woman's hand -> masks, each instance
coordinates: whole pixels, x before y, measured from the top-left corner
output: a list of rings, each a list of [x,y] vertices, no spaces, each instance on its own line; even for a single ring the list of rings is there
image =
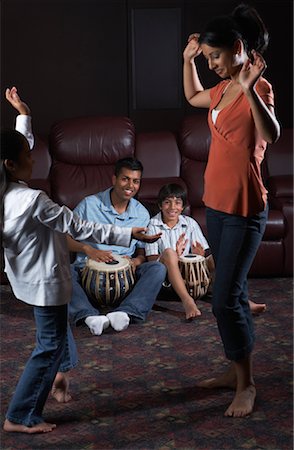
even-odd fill
[[[132,237],[135,239],[148,243],[152,243],[156,241],[161,237],[162,233],[159,233],[155,235],[148,235],[146,234],[147,228],[145,227],[133,227],[132,230]]]
[[[262,56],[254,50],[252,52],[253,60],[252,64],[248,59],[244,64],[239,74],[239,82],[243,91],[246,96],[249,103],[255,126],[257,132],[262,139],[271,144],[277,141],[280,135],[280,125],[275,116],[274,105],[266,104],[259,95],[254,87],[266,68],[266,63]]]
[[[251,90],[254,86],[265,70],[266,68],[266,63],[262,55],[258,53],[254,50],[252,50],[253,62],[251,62],[249,58],[244,64],[239,74],[239,82],[243,90]]]
[[[183,253],[185,249],[188,242],[188,239],[186,239],[185,233],[182,233],[178,239],[177,243],[176,244],[176,251],[179,258]]]
[[[17,88],[15,87],[10,88],[12,89],[7,88],[5,94],[6,98],[11,105],[22,115],[29,115],[31,114],[30,109],[27,104],[22,101],[17,92]]]
[[[198,41],[199,33],[194,33],[190,35],[188,39],[188,43],[183,53],[183,57],[185,61],[190,61],[201,54],[202,50]]]

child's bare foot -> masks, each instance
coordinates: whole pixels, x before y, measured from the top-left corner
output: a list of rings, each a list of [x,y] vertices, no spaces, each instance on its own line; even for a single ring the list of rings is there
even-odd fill
[[[24,425],[13,423],[6,419],[3,426],[3,430],[7,432],[16,432],[32,434],[39,433],[45,433],[53,431],[54,428],[56,428],[56,424],[54,424],[43,422],[30,427]]]
[[[196,305],[192,297],[182,300],[183,305],[186,315],[186,319],[192,319],[196,317],[201,315],[201,312]]]
[[[226,411],[224,416],[233,417],[244,417],[248,415],[253,411],[256,394],[256,389],[254,385],[249,385],[242,391],[238,392],[237,391],[233,401]]]
[[[231,365],[227,371],[219,376],[211,378],[208,379],[203,381],[196,384],[196,386],[209,389],[220,388],[225,388],[236,389],[237,381],[236,373],[234,367]]]
[[[249,300],[249,304],[250,310],[252,314],[260,314],[264,312],[265,312],[267,307],[265,303],[260,304],[258,303],[252,302],[254,301]]]
[[[69,382],[68,378],[66,374],[62,372],[58,372],[55,378],[51,392],[52,396],[60,403],[65,403],[69,402],[72,398],[70,394],[69,393]]]

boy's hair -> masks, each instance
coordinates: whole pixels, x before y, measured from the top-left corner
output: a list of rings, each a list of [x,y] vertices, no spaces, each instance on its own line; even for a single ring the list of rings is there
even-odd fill
[[[175,183],[171,183],[163,186],[160,190],[158,196],[158,203],[160,207],[165,199],[170,198],[178,198],[182,199],[183,205],[183,207],[185,207],[187,203],[187,194],[185,190],[181,185]]]
[[[114,172],[115,176],[118,176],[123,168],[126,168],[133,171],[140,171],[142,175],[143,171],[143,167],[142,163],[138,160],[134,158],[130,157],[126,157],[128,158],[124,158],[120,159],[116,162]]]

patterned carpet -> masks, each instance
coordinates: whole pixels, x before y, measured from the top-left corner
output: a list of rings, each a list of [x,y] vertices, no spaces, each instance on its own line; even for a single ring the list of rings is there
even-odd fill
[[[71,391],[74,400],[68,405],[59,405],[51,397],[47,402],[44,414],[46,420],[57,423],[57,429],[51,433],[40,435],[27,435],[1,432],[0,450],[30,449],[83,450],[97,449],[162,450],[176,449],[181,450],[239,450],[244,449],[291,450],[293,446],[292,431],[293,427],[292,366],[292,279],[253,279],[249,280],[251,298],[258,302],[267,302],[268,308],[265,313],[254,318],[257,337],[255,352],[255,379],[258,391],[255,411],[250,417],[243,419],[225,418],[223,414],[233,395],[232,391],[226,390],[207,391],[195,387],[195,382],[221,370],[224,363],[223,352],[215,322],[208,302],[198,301],[203,316],[194,322],[185,323],[181,305],[177,302],[158,302],[145,324],[132,326],[120,333],[108,330],[101,336],[91,336],[87,328],[74,329],[80,356],[80,366],[72,372]],[[14,299],[7,286],[1,286],[1,424],[3,422],[8,403],[22,368],[33,346],[34,336],[34,324],[31,308]]]

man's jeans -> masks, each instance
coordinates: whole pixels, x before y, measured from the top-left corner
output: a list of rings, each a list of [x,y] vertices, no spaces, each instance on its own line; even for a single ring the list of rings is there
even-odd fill
[[[136,271],[136,282],[131,292],[126,296],[118,307],[114,311],[121,311],[127,313],[130,317],[132,322],[136,322],[145,321],[148,314],[152,308],[166,275],[166,268],[161,262],[147,262],[140,265]],[[100,315],[99,310],[94,307],[89,300],[86,293],[81,285],[80,269],[71,264],[73,290],[72,297],[69,307],[69,319],[77,325],[87,317]]]

